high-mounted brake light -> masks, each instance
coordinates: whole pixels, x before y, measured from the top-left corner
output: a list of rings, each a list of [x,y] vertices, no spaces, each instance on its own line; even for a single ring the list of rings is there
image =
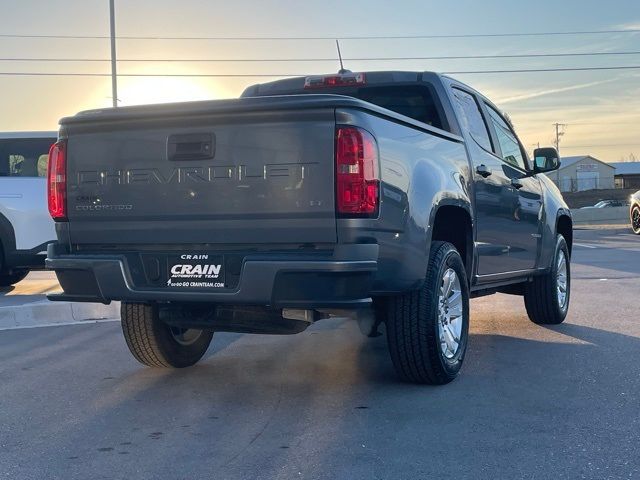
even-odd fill
[[[67,214],[66,207],[66,142],[60,141],[51,146],[49,153],[49,158],[47,170],[47,187],[48,209],[53,219],[58,220],[65,219]]]
[[[321,76],[314,76],[306,77],[304,88],[307,89],[333,87],[355,86],[364,85],[366,82],[364,73],[346,73],[342,74]]]
[[[378,150],[375,138],[368,132],[362,129],[354,127],[337,127],[336,135],[336,210],[338,214],[345,216],[367,216],[371,217],[377,215],[379,206],[379,185]]]

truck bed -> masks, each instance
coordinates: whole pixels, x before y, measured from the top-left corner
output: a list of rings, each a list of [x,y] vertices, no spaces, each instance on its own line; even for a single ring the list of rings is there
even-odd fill
[[[241,244],[262,243],[334,243],[336,239],[333,150],[335,123],[335,99],[318,98],[292,102],[290,97],[268,98],[126,108],[82,113],[62,121],[63,134],[68,136],[68,211],[70,244],[97,245],[150,244],[150,230],[153,244]]]

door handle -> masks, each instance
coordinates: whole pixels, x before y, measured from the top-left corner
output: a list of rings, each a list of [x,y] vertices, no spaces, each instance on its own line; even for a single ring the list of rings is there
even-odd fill
[[[519,189],[523,187],[523,185],[520,181],[519,179],[513,178],[511,180],[511,186],[514,188],[519,190]]]
[[[185,134],[169,135],[167,143],[167,157],[170,161],[193,160],[206,159],[213,158],[215,150],[215,138],[213,134],[207,133],[196,133],[194,134]]]
[[[484,178],[485,178],[489,177],[492,173],[490,169],[489,169],[486,165],[482,164],[476,167],[476,173]]]

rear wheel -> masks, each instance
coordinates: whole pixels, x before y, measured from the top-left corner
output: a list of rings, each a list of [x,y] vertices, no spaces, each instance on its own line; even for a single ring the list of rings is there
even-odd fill
[[[524,296],[525,306],[529,317],[535,324],[561,324],[565,319],[569,308],[571,278],[570,273],[570,258],[566,241],[562,235],[557,236],[554,260],[550,270],[547,274],[535,277],[532,282],[526,284]]]
[[[631,216],[631,223],[632,229],[635,234],[640,235],[640,206],[637,205],[632,208],[630,218]]]
[[[198,362],[206,352],[212,339],[213,332],[196,329],[186,329],[170,326],[159,319],[157,306],[135,303],[122,303],[121,310],[122,329],[129,349],[135,358],[142,364],[153,367],[180,368],[191,366]]]
[[[397,373],[404,381],[427,384],[445,384],[451,382],[459,373],[465,356],[468,340],[469,314],[469,291],[463,262],[458,252],[452,244],[444,242],[433,242],[425,281],[421,289],[390,298],[387,303],[386,323],[388,344],[392,360]]]
[[[0,273],[0,287],[5,287],[17,284],[25,278],[29,274],[28,270],[15,270],[9,274],[4,274]]]

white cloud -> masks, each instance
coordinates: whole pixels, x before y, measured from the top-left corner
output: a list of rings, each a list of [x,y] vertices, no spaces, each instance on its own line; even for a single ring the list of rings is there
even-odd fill
[[[623,24],[616,26],[616,29],[625,30],[639,30],[640,28],[640,22],[633,22],[629,23]]]
[[[608,79],[606,80],[586,83],[551,89],[536,91],[499,99],[495,102],[500,105],[508,103],[516,102],[553,94],[576,90],[587,88],[612,82],[618,79]]]

